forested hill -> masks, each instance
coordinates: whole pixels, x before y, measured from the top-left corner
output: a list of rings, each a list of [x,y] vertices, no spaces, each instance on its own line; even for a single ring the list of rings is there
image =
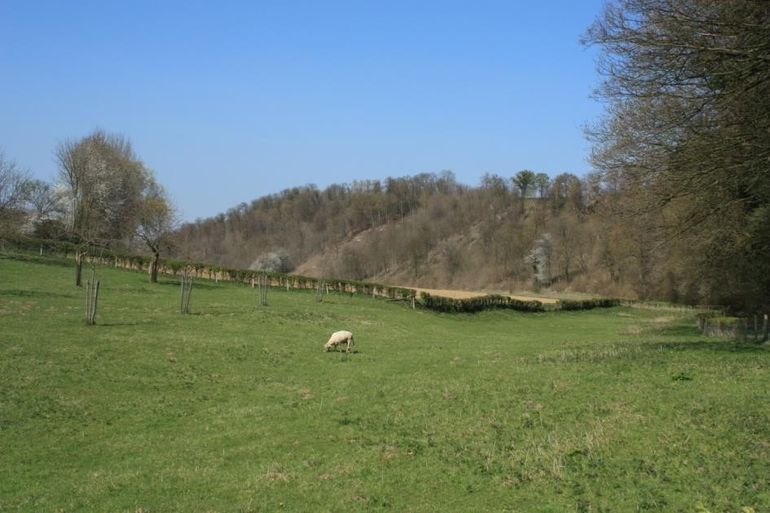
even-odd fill
[[[546,175],[523,171],[510,178],[486,174],[477,188],[459,184],[450,172],[333,185],[321,190],[311,185],[290,189],[241,205],[215,217],[183,225],[177,232],[177,257],[241,268],[279,269],[308,275],[358,279],[375,279],[382,282],[427,287],[516,290],[550,286],[613,295],[668,298],[701,302],[691,277],[675,259],[656,250],[655,230],[636,216],[614,216],[612,204],[622,200],[622,193],[592,175],[582,178],[566,173],[550,178]]]
[[[599,48],[598,69],[604,80],[596,92],[606,105],[605,117],[588,131],[593,144],[591,162],[599,174],[580,179],[567,173],[553,178],[522,171],[512,178],[485,176],[478,188],[458,185],[449,173],[332,186],[322,191],[306,186],[263,198],[217,217],[184,226],[178,233],[180,256],[238,266],[275,263],[323,275],[378,279],[405,285],[506,288],[529,288],[535,279],[544,286],[726,306],[736,311],[766,313],[770,307],[770,2],[755,0],[729,2],[624,0],[610,3],[584,36],[584,43]]]

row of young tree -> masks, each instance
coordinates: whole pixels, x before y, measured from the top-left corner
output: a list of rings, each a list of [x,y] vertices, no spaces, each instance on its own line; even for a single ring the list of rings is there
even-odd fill
[[[55,148],[54,155],[58,168],[57,179],[52,183],[33,179],[14,162],[0,153],[0,236],[32,235],[39,238],[68,240],[79,244],[81,248],[77,255],[78,271],[85,253],[103,248],[120,249],[128,251],[150,251],[154,256],[150,274],[151,281],[157,281],[157,268],[161,252],[169,247],[171,233],[176,223],[174,209],[164,189],[157,181],[152,171],[139,159],[127,138],[98,130],[80,139],[64,141]],[[79,271],[77,282],[80,286]]]

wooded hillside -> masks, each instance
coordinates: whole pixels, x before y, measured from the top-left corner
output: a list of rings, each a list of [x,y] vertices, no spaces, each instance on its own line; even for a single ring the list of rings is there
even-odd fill
[[[293,189],[243,205],[217,217],[184,226],[179,233],[180,256],[232,265],[300,265],[304,272],[360,279],[370,277],[406,285],[511,289],[551,286],[606,294],[723,305],[742,312],[764,311],[770,304],[770,2],[755,0],[716,2],[712,0],[619,0],[607,3],[604,12],[588,30],[583,41],[600,49],[599,71],[604,80],[596,94],[607,103],[604,118],[591,129],[595,175],[580,178],[566,173],[553,178],[523,170],[513,177],[484,176],[479,187],[460,186],[449,173],[330,186],[322,192],[311,186]]]
[[[623,200],[620,192],[614,191],[596,174],[583,178],[564,173],[553,178],[524,171],[509,179],[486,174],[477,188],[459,184],[450,172],[332,186],[322,190],[311,185],[291,189],[247,203],[213,218],[183,225],[177,233],[177,257],[232,266],[287,270],[298,269],[302,274],[353,279],[371,279],[398,284],[430,287],[517,290],[551,286],[616,296],[661,297],[698,302],[706,300],[697,294],[685,273],[677,273],[677,264],[657,246],[651,229],[641,227],[638,219],[614,215],[611,205]]]

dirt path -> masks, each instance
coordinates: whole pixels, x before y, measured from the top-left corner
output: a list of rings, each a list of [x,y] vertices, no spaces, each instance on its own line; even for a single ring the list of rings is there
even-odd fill
[[[436,289],[429,289],[414,287],[407,287],[418,291],[419,292],[426,292],[432,295],[457,299],[467,299],[487,295],[491,293],[487,292]],[[528,301],[536,300],[546,304],[553,304],[557,302],[557,299],[537,296],[528,296],[505,294],[500,294],[517,300]]]

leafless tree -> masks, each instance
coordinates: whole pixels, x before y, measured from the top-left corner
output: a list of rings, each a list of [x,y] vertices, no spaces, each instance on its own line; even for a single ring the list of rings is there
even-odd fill
[[[137,228],[137,235],[146,245],[153,255],[149,270],[149,278],[151,283],[157,283],[159,262],[161,251],[170,247],[172,243],[172,232],[176,225],[176,217],[175,210],[164,189],[150,176],[147,180],[142,202],[140,207],[139,220]]]
[[[69,228],[76,234],[86,240],[98,239],[117,240],[125,238],[133,233],[141,209],[142,197],[148,174],[143,164],[134,153],[129,141],[122,136],[109,134],[99,130],[79,140],[67,140],[57,147],[55,154],[59,167],[59,179],[66,189],[69,202]]]
[[[28,183],[27,192],[25,200],[29,207],[33,216],[38,221],[49,219],[63,214],[64,209],[59,195],[50,183],[40,180],[32,180]]]
[[[720,2],[709,0],[617,0],[608,4],[603,14],[589,30],[584,41],[601,46],[600,70],[606,78],[598,94],[607,101],[607,116],[592,132],[595,148],[593,160],[606,179],[630,198],[633,194],[646,200],[631,202],[637,210],[626,212],[637,217],[646,211],[665,226],[656,245],[686,245],[690,256],[683,267],[699,274],[705,290],[712,291],[705,300],[728,303],[740,310],[769,306],[766,291],[770,289],[770,111],[770,2],[755,0]]]
[[[129,141],[123,136],[109,134],[99,130],[79,140],[66,140],[55,149],[55,156],[59,166],[59,178],[65,190],[68,201],[68,230],[81,241],[81,248],[76,255],[76,285],[81,286],[82,259],[87,248],[95,244],[104,246],[116,241],[127,242],[136,229],[142,209],[144,191],[148,178],[148,173],[143,164],[136,156]]]
[[[22,214],[21,210],[29,192],[29,187],[30,179],[28,173],[20,170],[15,162],[6,158],[4,153],[0,150],[0,230],[4,231],[17,229]]]

